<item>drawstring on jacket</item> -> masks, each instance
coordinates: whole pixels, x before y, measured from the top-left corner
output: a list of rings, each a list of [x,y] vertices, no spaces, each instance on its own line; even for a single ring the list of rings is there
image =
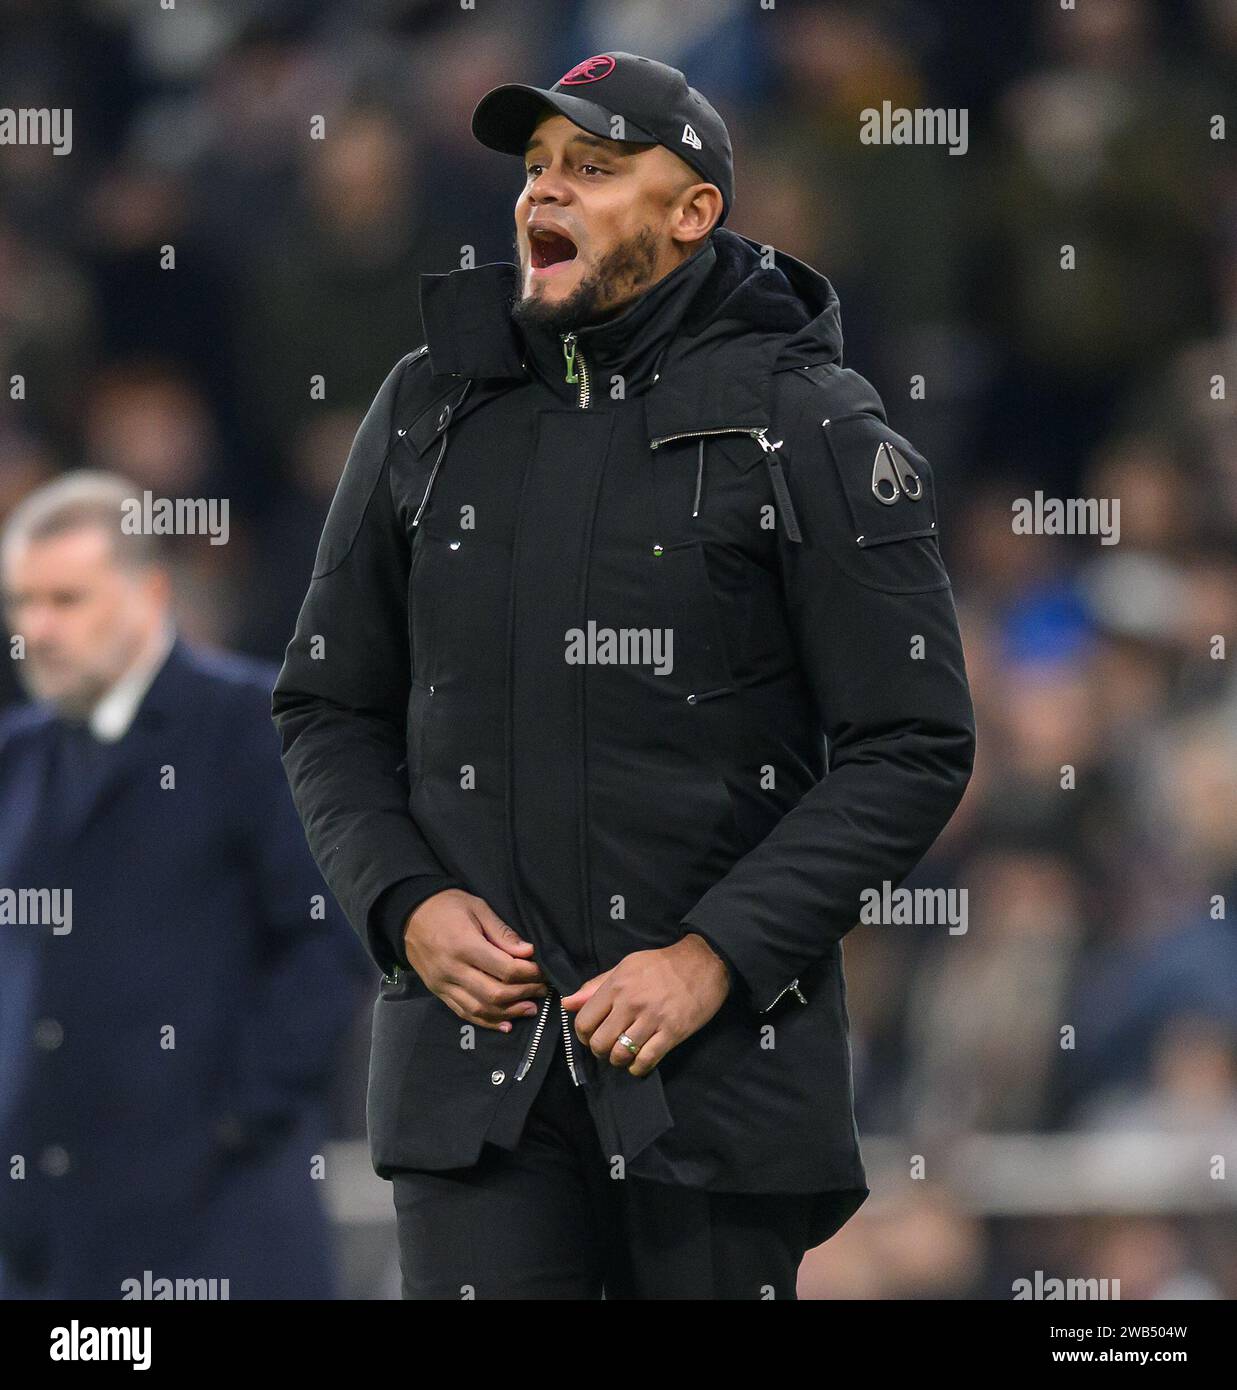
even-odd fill
[[[423,496],[412,521],[414,527],[418,525],[424,510],[428,503],[433,487],[447,448],[450,432],[449,422],[443,430],[439,451],[431,470]],[[448,407],[453,415],[471,390],[474,381],[469,379],[453,405]],[[403,438],[406,445],[412,450],[412,446],[405,432]]]

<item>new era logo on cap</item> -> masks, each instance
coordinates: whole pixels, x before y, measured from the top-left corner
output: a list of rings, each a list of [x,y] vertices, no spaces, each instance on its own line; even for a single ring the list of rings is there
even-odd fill
[[[615,51],[591,56],[571,68],[548,90],[525,84],[505,84],[484,95],[473,114],[472,131],[483,144],[507,153],[522,155],[535,128],[549,107],[591,134],[636,144],[659,144],[676,154],[722,192],[724,222],[733,198],[732,144],[720,115],[700,93],[689,86],[682,71],[636,54]]]

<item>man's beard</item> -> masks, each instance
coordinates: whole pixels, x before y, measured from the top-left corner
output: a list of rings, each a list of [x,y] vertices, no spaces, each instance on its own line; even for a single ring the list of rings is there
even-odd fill
[[[17,664],[19,683],[26,694],[33,700],[47,703],[62,717],[72,720],[85,720],[114,682],[91,670],[75,670],[67,674],[63,671],[48,673],[29,651],[28,659]]]
[[[632,237],[611,249],[565,300],[547,302],[536,296],[527,296],[516,301],[511,310],[513,320],[522,328],[539,328],[556,334],[605,320],[621,310],[626,303],[651,284],[659,247],[650,229],[644,228]]]

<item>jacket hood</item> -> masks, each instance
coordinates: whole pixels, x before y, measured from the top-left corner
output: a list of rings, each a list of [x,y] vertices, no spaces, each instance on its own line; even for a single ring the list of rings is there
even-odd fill
[[[650,444],[678,434],[770,427],[775,373],[826,363],[842,364],[842,337],[838,297],[828,279],[804,263],[778,250],[767,257],[759,243],[721,226],[712,232],[713,265],[683,313],[678,331],[660,358],[656,377],[645,395]],[[421,277],[421,308],[432,372],[485,379],[528,379],[525,346],[510,314],[518,268],[505,262]]]
[[[708,340],[711,329],[717,337],[733,336],[739,327],[783,335],[784,345],[776,360],[778,369],[829,362],[841,363],[842,337],[839,300],[829,280],[811,267],[781,251],[773,251],[774,266],[764,265],[765,250],[757,243],[724,227],[712,234],[717,255],[715,269],[684,317],[683,333]]]
[[[650,445],[678,435],[743,429],[762,430],[771,428],[776,373],[843,360],[839,299],[827,278],[788,254],[775,250],[768,258],[759,244],[724,227],[712,233],[718,260],[711,274],[685,313],[681,330],[669,351],[657,387],[648,393],[646,411]]]

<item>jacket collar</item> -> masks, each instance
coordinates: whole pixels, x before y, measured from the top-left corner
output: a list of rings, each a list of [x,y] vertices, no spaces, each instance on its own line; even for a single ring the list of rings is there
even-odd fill
[[[578,350],[603,399],[607,396],[611,377],[622,376],[626,395],[636,394],[650,386],[658,370],[659,361],[674,336],[686,310],[714,266],[717,257],[710,240],[703,247],[630,302],[615,316],[599,323],[581,327],[576,332]],[[538,327],[517,327],[517,333],[524,346],[529,366],[552,390],[570,404],[576,399],[577,388],[566,381],[566,358],[561,334]]]
[[[156,674],[139,707],[134,722],[140,727],[153,729],[176,722],[184,717],[195,661],[194,651],[179,633],[175,633],[166,659]]]
[[[671,272],[614,319],[579,330],[579,340],[591,370],[599,363],[603,378],[623,368],[616,363],[640,361],[650,445],[678,435],[771,427],[774,371],[841,359],[841,338],[836,297],[828,281],[811,268],[779,251],[768,265],[764,247],[724,227],[716,229],[703,251]],[[421,278],[421,306],[432,373],[493,380],[495,386],[555,375],[566,400],[575,390],[565,383],[561,343],[556,338],[540,343],[530,364],[530,347],[510,316],[518,269],[510,263],[495,263]],[[650,354],[646,344],[655,339],[658,351]]]
[[[535,373],[554,388],[565,384],[565,360],[561,337],[545,329],[521,329],[510,316],[517,289],[518,267],[504,261],[447,273],[421,275],[420,304],[433,374],[522,380]],[[589,366],[603,373],[623,373],[631,386],[639,376],[643,385],[652,377],[657,358],[673,336],[683,314],[717,261],[711,241],[644,292],[612,319],[578,329],[578,342]],[[559,393],[574,399],[573,387]]]

